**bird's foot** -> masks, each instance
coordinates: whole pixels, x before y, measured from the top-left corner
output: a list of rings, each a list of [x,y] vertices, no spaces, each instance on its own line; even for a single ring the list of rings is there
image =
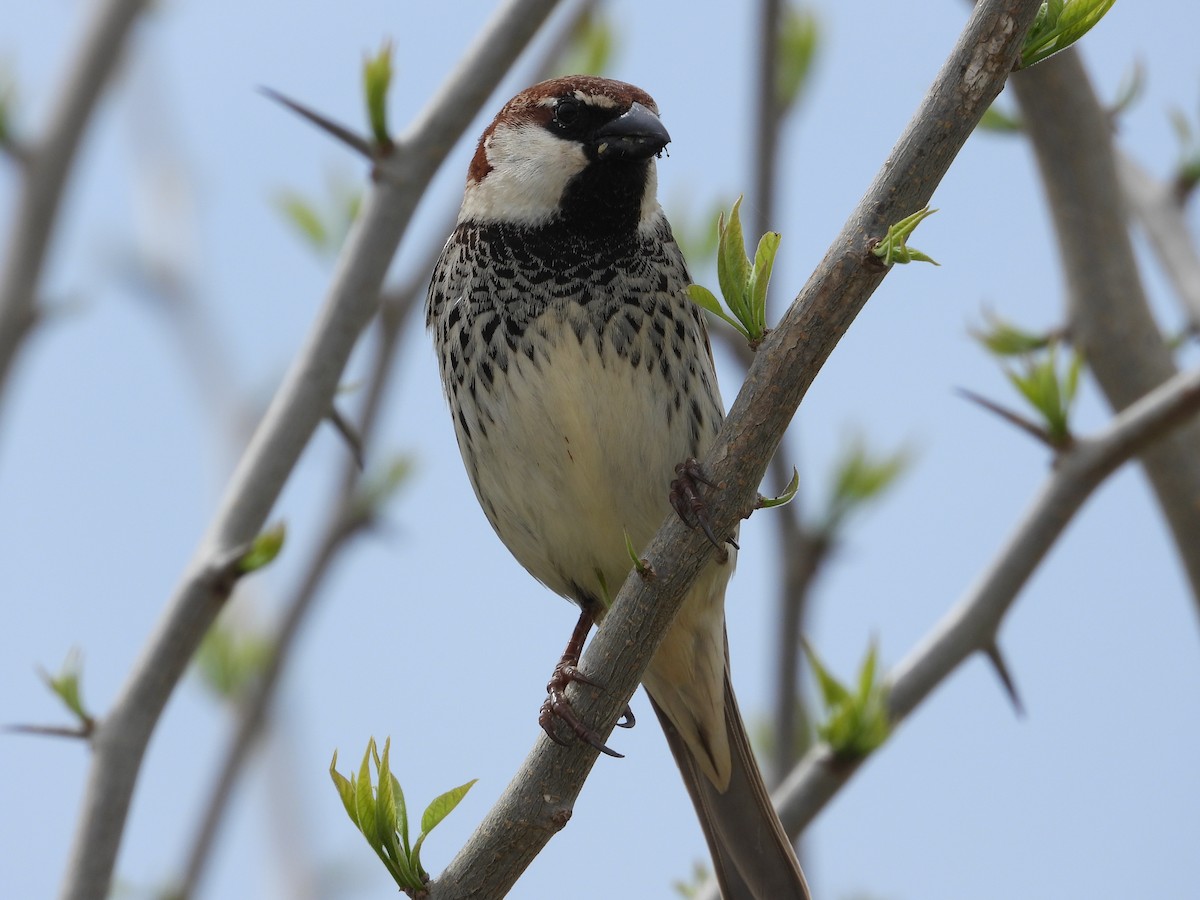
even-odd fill
[[[722,541],[717,538],[712,527],[706,502],[701,494],[700,485],[705,485],[718,490],[722,486],[708,478],[698,460],[690,458],[675,467],[677,477],[672,481],[669,496],[670,503],[683,522],[691,528],[700,528],[707,538],[718,549],[718,557],[723,563],[728,557],[728,552],[725,548],[726,542],[739,550],[737,543],[731,538]]]
[[[547,697],[542,706],[539,716],[539,723],[550,739],[564,747],[569,743],[558,735],[556,725],[560,721],[566,724],[577,737],[599,751],[617,758],[624,758],[621,754],[608,747],[597,732],[581,721],[575,713],[566,694],[566,687],[573,682],[603,689],[603,685],[583,673],[578,666],[584,641],[593,621],[591,614],[584,609],[568,644],[547,685]],[[616,725],[623,728],[632,728],[636,721],[631,709],[628,704]]]
[[[599,683],[585,675],[574,662],[564,657],[556,667],[547,687],[547,697],[542,706],[539,716],[539,723],[550,739],[565,747],[570,742],[557,735],[556,723],[560,721],[567,725],[576,736],[597,750],[615,758],[624,758],[622,754],[608,747],[597,732],[581,721],[575,713],[566,695],[566,687],[573,682],[601,688]],[[617,723],[617,727],[632,728],[636,720],[628,704]]]

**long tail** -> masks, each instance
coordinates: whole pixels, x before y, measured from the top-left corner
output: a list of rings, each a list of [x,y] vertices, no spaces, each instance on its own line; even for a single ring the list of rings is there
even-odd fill
[[[809,890],[794,851],[773,808],[753,754],[726,668],[724,683],[724,707],[731,751],[732,773],[727,790],[719,791],[696,762],[679,732],[656,702],[652,702],[693,802],[709,846],[723,900],[810,900]]]

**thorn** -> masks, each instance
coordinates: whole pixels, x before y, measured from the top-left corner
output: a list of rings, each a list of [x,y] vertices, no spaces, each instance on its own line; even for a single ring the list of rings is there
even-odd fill
[[[1031,421],[985,397],[965,388],[956,388],[955,392],[966,399],[973,402],[1027,433],[1052,450],[1059,452],[1067,448],[1056,445],[1042,428]]]
[[[257,89],[266,96],[291,110],[370,160],[375,160],[374,148],[369,140],[344,126],[300,103],[268,87],[261,86]]]
[[[365,469],[365,455],[361,436],[355,427],[334,405],[330,409],[326,417],[345,441],[360,472]]]
[[[9,733],[76,739],[89,739],[95,730],[95,722],[89,718],[81,726],[45,726],[24,724],[6,725],[0,730]]]
[[[1016,715],[1022,719],[1025,715],[1025,709],[1016,688],[1010,672],[997,643],[993,640],[983,648],[983,652],[991,663],[994,670],[1001,682],[1014,708]]]

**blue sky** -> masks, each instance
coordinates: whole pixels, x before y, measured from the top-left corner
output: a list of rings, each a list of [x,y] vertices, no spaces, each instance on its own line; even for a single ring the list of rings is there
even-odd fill
[[[358,63],[388,35],[397,43],[392,118],[400,129],[444,78],[491,8],[475,1],[438,16],[422,3],[265,1],[254,5],[162,3],[138,30],[118,84],[98,111],[69,191],[44,286],[58,314],[30,340],[10,387],[0,426],[0,723],[61,721],[34,669],[55,669],[72,646],[84,652],[86,700],[101,715],[134,661],[213,511],[240,441],[216,423],[175,328],[131,282],[129,260],[140,253],[181,267],[220,349],[219,372],[252,407],[266,402],[309,327],[333,268],[299,242],[270,202],[284,188],[324,197],[329,181],[361,181],[363,164],[255,91],[266,84],[350,124],[362,122]],[[1140,472],[1127,467],[1094,496],[1022,595],[999,636],[1029,712],[1018,720],[985,664],[974,659],[947,681],[817,819],[804,846],[811,880],[820,898],[1185,897],[1194,893],[1195,847],[1200,834],[1200,707],[1196,609]],[[280,868],[322,873],[332,897],[394,897],[394,886],[345,817],[325,772],[333,749],[354,761],[370,736],[393,736],[393,761],[414,807],[470,777],[481,781],[425,848],[435,873],[469,834],[535,740],[543,685],[575,618],[572,608],[537,585],[509,558],[478,509],[459,461],[426,335],[415,326],[404,340],[378,454],[412,453],[417,473],[389,511],[390,528],[358,542],[340,558],[294,657],[272,735],[237,797],[202,897],[295,897]],[[995,553],[1049,471],[1044,450],[953,394],[959,386],[1012,401],[1004,376],[966,335],[987,308],[1034,329],[1062,323],[1062,277],[1030,154],[1020,139],[975,135],[951,170],[915,243],[942,263],[893,272],[840,344],[806,399],[789,447],[811,502],[840,446],[857,433],[880,449],[910,447],[915,464],[885,501],[858,520],[819,582],[810,639],[835,671],[851,673],[873,636],[890,665],[925,635]],[[786,129],[774,302],[795,293],[884,159],[962,26],[964,4],[943,0],[898,12],[894,3],[820,4],[825,41],[806,107]],[[651,91],[675,140],[659,171],[663,203],[677,219],[749,189],[751,16],[735,3],[657,4],[614,3],[619,52],[610,73]],[[663,897],[705,852],[684,791],[643,696],[635,698],[640,727],[614,736],[626,760],[600,760],[568,826],[518,884],[513,897],[600,900],[636,883],[639,896]],[[150,747],[117,870],[134,897],[175,875],[228,734],[228,714],[191,678],[178,690]],[[1109,99],[1135,61],[1146,67],[1144,97],[1121,120],[1118,140],[1153,172],[1168,173],[1179,152],[1166,112],[1178,106],[1195,119],[1200,83],[1192,2],[1119,3],[1083,46],[1095,85]],[[59,884],[88,762],[81,745],[5,734],[0,746],[0,894],[51,897]],[[278,564],[240,588],[232,613],[251,625],[271,622],[310,550],[343,448],[328,429],[319,432],[272,517],[288,521],[289,542]],[[767,709],[775,540],[767,514],[743,526],[743,551],[727,602],[735,680],[749,719]],[[17,79],[25,124],[41,122],[83,10],[58,1],[13,5],[0,36],[0,61]],[[444,168],[398,256],[397,277],[443,238],[481,119]],[[1182,320],[1152,260],[1143,273],[1165,329]],[[1104,403],[1087,382],[1078,414],[1084,432],[1106,421]],[[0,167],[0,235],[7,235],[16,181],[10,166]],[[490,112],[528,81],[527,67],[497,88]],[[736,394],[737,371],[721,366],[726,403]]]

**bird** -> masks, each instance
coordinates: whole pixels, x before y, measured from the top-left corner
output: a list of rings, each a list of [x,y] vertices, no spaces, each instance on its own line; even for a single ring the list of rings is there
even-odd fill
[[[594,684],[578,666],[583,644],[633,565],[625,539],[644,547],[673,510],[707,532],[719,549],[700,574],[642,679],[698,814],[724,900],[804,900],[810,895],[796,855],[770,803],[730,682],[723,598],[736,561],[736,532],[719,541],[706,522],[703,487],[714,487],[699,466],[725,416],[702,312],[688,297],[689,270],[657,197],[657,160],[671,140],[651,95],[629,83],[577,74],[534,84],[506,103],[480,137],[469,169],[458,218],[431,275],[425,315],[462,458],[477,499],[501,542],[534,578],[580,607],[579,620],[551,680],[539,721],[550,737],[563,744],[560,728],[618,757],[571,708],[564,689],[573,681]]]

